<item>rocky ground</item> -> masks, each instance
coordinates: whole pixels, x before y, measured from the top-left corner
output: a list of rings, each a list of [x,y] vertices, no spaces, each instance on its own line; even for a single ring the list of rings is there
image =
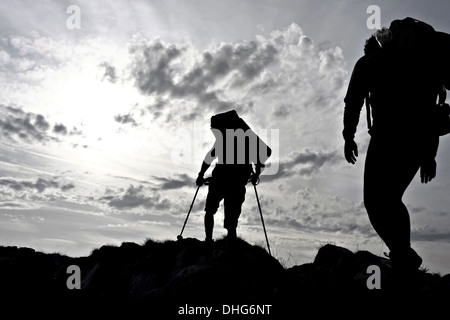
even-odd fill
[[[384,312],[394,306],[404,314],[408,311],[414,314],[421,309],[436,310],[432,305],[443,306],[450,296],[450,275],[433,274],[422,270],[413,274],[403,274],[392,270],[389,260],[366,251],[352,252],[344,248],[328,244],[319,249],[313,262],[285,269],[277,259],[269,255],[264,248],[250,244],[240,239],[233,248],[229,248],[226,239],[217,240],[213,246],[208,246],[205,242],[190,238],[179,241],[156,242],[149,239],[145,244],[124,243],[120,246],[102,246],[85,257],[69,257],[58,254],[45,254],[28,248],[0,247],[0,289],[3,308],[19,313],[26,312],[59,315],[63,312],[76,313],[98,312],[103,315],[135,312],[153,319],[160,319],[150,315],[165,314],[161,319],[180,318],[201,319],[205,318],[246,317],[274,318],[282,314],[302,314],[307,310],[314,310],[315,315],[351,315],[352,310],[361,309],[371,314]]]

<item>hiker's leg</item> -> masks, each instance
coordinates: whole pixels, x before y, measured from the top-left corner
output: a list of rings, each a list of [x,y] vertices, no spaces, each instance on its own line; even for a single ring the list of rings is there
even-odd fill
[[[205,232],[206,240],[208,241],[213,239],[214,218],[214,213],[209,212],[205,212],[204,220]]]
[[[220,202],[223,198],[223,191],[219,184],[213,181],[209,186],[208,190],[208,194],[206,199],[204,220],[205,232],[206,240],[208,241],[213,239],[214,215],[217,211],[219,207]]]
[[[237,232],[236,227],[232,228],[234,227],[229,227],[227,230],[227,239],[229,239],[233,240],[237,238]]]
[[[402,200],[403,195],[406,189],[416,174],[419,167],[416,159],[412,158],[410,153],[389,141],[373,138],[370,142],[366,158],[364,177],[364,202],[371,222],[375,230],[387,245],[391,251],[406,250],[410,248],[410,219],[408,211]]]
[[[236,229],[238,224],[238,220],[241,213],[242,204],[245,200],[245,196],[246,190],[245,185],[238,184],[238,185],[231,186],[226,190],[224,200],[224,216],[225,214],[224,223],[224,228],[228,230],[228,237],[233,238],[237,237]]]

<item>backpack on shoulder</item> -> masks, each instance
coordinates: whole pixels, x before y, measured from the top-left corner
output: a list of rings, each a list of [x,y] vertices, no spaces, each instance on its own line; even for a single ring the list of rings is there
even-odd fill
[[[437,48],[432,42],[435,40],[434,35],[436,32],[432,26],[419,20],[410,17],[400,20],[393,20],[389,28],[392,34],[389,44],[390,49],[412,52],[425,52],[430,44],[432,48]],[[433,108],[432,115],[433,128],[440,137],[450,133],[450,105],[446,103],[446,90],[444,86],[442,86],[438,95],[438,101],[435,106],[430,106]],[[368,130],[372,126],[371,122],[370,107],[370,96],[368,95],[365,100],[367,115]]]
[[[222,136],[223,150],[222,149],[223,154],[226,154],[227,149],[230,145],[234,150],[234,159],[231,163],[238,164],[249,164],[252,162],[261,166],[263,166],[272,153],[271,149],[248,125],[237,113],[235,110],[228,111],[211,116],[211,128],[219,130]],[[240,149],[241,143],[245,150],[245,156],[238,151],[244,151]],[[231,138],[232,140],[228,142],[227,138]]]
[[[441,136],[447,135],[450,131],[450,105],[445,102],[447,93],[445,87],[442,87],[441,91],[439,94],[439,101],[434,109],[433,120],[434,121],[436,130],[438,135]]]

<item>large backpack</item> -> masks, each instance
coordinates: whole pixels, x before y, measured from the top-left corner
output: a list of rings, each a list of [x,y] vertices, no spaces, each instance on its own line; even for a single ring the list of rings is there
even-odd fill
[[[389,28],[392,34],[392,38],[387,43],[388,50],[394,50],[401,53],[406,53],[416,59],[436,59],[440,60],[442,56],[438,51],[440,46],[437,42],[436,31],[432,26],[422,21],[410,17],[400,20],[393,20]],[[441,136],[450,133],[450,106],[445,103],[446,97],[446,90],[441,83],[442,88],[439,91],[438,101],[433,111],[433,128],[437,134]],[[366,97],[367,120],[369,129],[371,128],[370,105],[370,96]],[[437,61],[436,65],[439,66],[441,62]]]
[[[262,165],[265,163],[270,156],[272,152],[271,148],[257,135],[255,133],[242,118],[240,118],[235,110],[231,110],[226,112],[217,114],[211,117],[211,129],[219,131],[222,137],[223,146],[223,150],[216,150],[216,152],[223,152],[223,159],[228,163],[226,155],[227,146],[232,146],[234,151],[234,155],[232,164],[250,164],[252,163]],[[237,154],[243,150],[238,148],[243,141],[245,144],[245,160],[243,163],[242,160],[241,154]],[[234,140],[229,140],[231,136]],[[216,138],[216,145],[217,143],[217,136]]]
[[[421,48],[426,48],[426,44],[429,44],[432,40],[434,32],[435,34],[435,29],[430,25],[422,21],[409,17],[401,20],[395,20],[391,22],[389,29],[392,33],[392,38],[389,42],[394,45],[397,50],[406,50],[410,51],[417,50],[421,50]]]

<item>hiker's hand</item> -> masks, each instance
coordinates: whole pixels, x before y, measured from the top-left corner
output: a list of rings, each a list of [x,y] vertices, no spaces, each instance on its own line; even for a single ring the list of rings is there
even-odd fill
[[[251,178],[250,176],[250,180],[253,185],[257,185],[259,182],[259,174],[255,173],[252,173]]]
[[[346,159],[349,163],[354,164],[356,163],[356,157],[358,157],[358,149],[357,145],[354,140],[347,140],[345,141],[344,150],[344,154]]]
[[[200,187],[205,183],[205,179],[204,179],[203,175],[199,174],[196,180],[196,184],[199,188]]]
[[[436,175],[436,163],[435,159],[430,159],[432,160],[424,160],[420,168],[420,172],[421,182],[426,184],[427,183],[431,181]]]
[[[261,169],[263,166],[264,165],[260,165],[256,164],[255,167],[255,172],[252,172],[252,173],[249,180],[253,185],[257,185],[259,182],[259,177],[261,173]]]

